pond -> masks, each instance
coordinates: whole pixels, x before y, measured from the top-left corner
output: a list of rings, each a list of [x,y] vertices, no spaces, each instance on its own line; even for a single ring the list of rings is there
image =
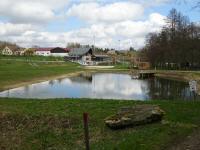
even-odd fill
[[[48,81],[29,85],[0,92],[0,97],[30,98],[38,98],[42,99],[49,98],[87,98],[110,99],[137,100],[165,99],[176,100],[189,100],[194,98],[190,92],[188,83],[177,81],[159,78],[156,77],[142,80],[138,79],[132,79],[130,75],[126,74],[106,73],[95,73],[90,75],[83,75],[61,79]]]

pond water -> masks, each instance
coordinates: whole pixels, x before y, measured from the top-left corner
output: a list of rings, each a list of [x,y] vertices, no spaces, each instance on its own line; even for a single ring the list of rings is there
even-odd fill
[[[135,79],[131,79],[131,76],[127,74],[102,73],[96,73],[89,75],[84,75],[56,80],[54,80],[33,84],[21,87],[0,92],[0,97],[5,97],[28,98],[42,98],[40,99],[49,98],[88,98],[111,99],[137,100],[165,99],[176,100],[178,99],[187,100],[193,99],[193,95],[190,92],[188,83],[170,80],[155,77],[153,78],[143,80]]]

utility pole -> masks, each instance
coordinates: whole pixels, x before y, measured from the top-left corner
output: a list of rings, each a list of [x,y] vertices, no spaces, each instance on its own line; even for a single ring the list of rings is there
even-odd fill
[[[94,44],[93,47],[94,45],[94,51],[93,55],[95,52],[95,39],[95,35],[93,36],[94,40],[93,38],[94,42],[93,44]],[[92,56],[91,55],[91,57],[92,57]],[[94,63],[93,64],[94,66]]]
[[[121,40],[117,40],[119,41],[119,52],[120,50],[120,44]]]
[[[94,42],[93,40],[94,44],[93,42],[94,48],[94,52],[95,50],[95,34],[93,37]]]
[[[120,46],[121,42],[120,44],[121,40],[119,40],[119,52],[120,50]],[[123,64],[124,66],[124,61]],[[120,59],[121,59],[121,58],[120,57]]]

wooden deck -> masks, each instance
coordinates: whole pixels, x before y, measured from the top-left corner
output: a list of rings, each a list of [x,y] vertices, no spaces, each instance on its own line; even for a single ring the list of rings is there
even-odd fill
[[[133,70],[135,71],[131,71],[131,77],[134,79],[144,79],[152,77],[154,77],[155,72],[153,71],[146,70],[148,71],[144,70]]]

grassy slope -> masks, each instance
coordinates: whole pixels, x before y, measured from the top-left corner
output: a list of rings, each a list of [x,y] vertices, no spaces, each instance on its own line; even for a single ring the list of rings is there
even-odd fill
[[[76,99],[71,99],[63,100],[65,99],[49,100],[31,100],[9,99],[0,99],[0,149],[4,147],[8,149],[16,148],[21,149],[79,149],[84,149],[83,137],[82,114],[84,112],[89,112],[90,116],[89,128],[91,140],[91,149],[109,149],[107,150],[114,149],[124,150],[129,149],[156,150],[165,148],[170,145],[181,140],[195,128],[200,124],[200,102],[166,101],[137,102],[131,101],[115,101]],[[158,123],[132,128],[122,130],[112,131],[104,125],[104,118],[116,112],[121,106],[130,106],[137,103],[151,103],[160,105],[166,112],[164,119],[167,123],[165,124]]]
[[[171,71],[163,70],[165,71],[159,70],[161,71],[157,71],[157,75],[160,76],[171,78],[183,80],[188,81],[193,79],[198,80],[200,80],[200,71],[177,71],[175,70]]]
[[[21,62],[0,60],[0,90],[4,88],[4,86],[5,86],[22,82],[30,81],[31,80],[45,77],[49,77],[53,76],[60,75],[77,71],[81,70],[81,68],[76,64],[67,62],[65,63],[53,62],[55,63],[37,63]]]
[[[0,59],[7,59],[18,60],[22,60],[37,61],[63,61],[64,60],[63,57],[59,57],[49,56],[35,56],[37,55],[33,56],[12,56],[14,55],[8,56],[0,55]]]
[[[200,113],[200,102],[180,102],[158,101],[148,102],[158,104],[167,112],[165,119],[170,122],[164,125],[159,123],[136,128],[117,131],[112,131],[104,126],[103,119],[107,116],[115,112],[119,107],[133,105],[137,102],[125,101],[99,101],[71,99],[67,100],[40,100],[36,101],[28,100],[27,101],[16,99],[0,99],[0,150],[4,147],[8,149],[45,149],[50,148],[65,149],[83,149],[83,134],[81,113],[87,110],[90,114],[90,127],[91,143],[92,149],[155,149],[161,149],[183,137],[194,129],[194,125],[199,125],[200,121],[199,117]],[[28,81],[34,79],[50,76],[59,75],[76,71],[81,69],[78,65],[70,63],[34,63],[36,66],[26,62],[6,61],[0,61],[0,89],[7,85]]]

